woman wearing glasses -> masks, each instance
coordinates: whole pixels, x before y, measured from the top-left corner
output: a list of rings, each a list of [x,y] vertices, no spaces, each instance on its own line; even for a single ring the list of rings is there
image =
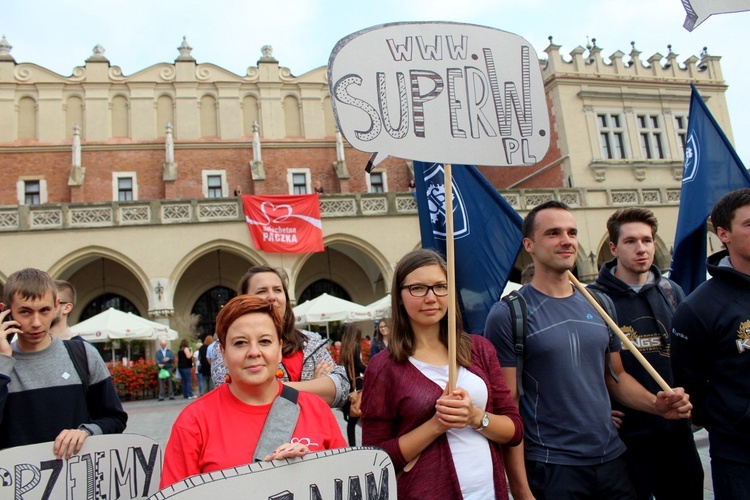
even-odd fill
[[[391,335],[386,354],[372,359],[365,380],[362,405],[363,445],[380,447],[388,452],[399,475],[398,498],[429,498],[439,491],[441,497],[470,499],[508,498],[500,444],[514,446],[520,443],[523,434],[521,418],[504,381],[494,347],[483,337],[460,332],[460,312],[456,308],[458,373],[456,390],[446,392],[448,377],[448,292],[446,264],[438,254],[429,250],[416,250],[404,256],[398,264],[393,278]]]

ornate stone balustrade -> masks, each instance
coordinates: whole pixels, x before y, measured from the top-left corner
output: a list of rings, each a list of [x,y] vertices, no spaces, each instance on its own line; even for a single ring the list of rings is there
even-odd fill
[[[235,198],[215,199],[161,200],[124,202],[20,206],[10,206],[0,207],[0,232],[51,230],[144,225],[207,223],[225,221],[242,221],[244,217],[240,201]],[[524,212],[549,200],[560,200],[575,209],[591,209],[633,205],[679,205],[680,188],[634,188],[630,189],[531,189],[502,191],[502,195],[515,210]],[[416,200],[411,193],[378,193],[374,194],[342,194],[322,195],[320,201],[322,218],[397,216],[413,216],[417,214]]]

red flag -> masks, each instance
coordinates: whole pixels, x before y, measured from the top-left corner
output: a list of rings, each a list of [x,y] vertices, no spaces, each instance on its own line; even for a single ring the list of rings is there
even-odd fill
[[[246,195],[242,196],[243,206],[247,222],[256,248],[266,252],[279,253],[297,253],[320,252],[324,250],[319,202],[319,198],[317,194],[309,195],[276,195],[260,196]]]

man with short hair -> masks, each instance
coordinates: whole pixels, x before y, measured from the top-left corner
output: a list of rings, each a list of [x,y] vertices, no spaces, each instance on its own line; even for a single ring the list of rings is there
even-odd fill
[[[728,193],[715,204],[710,217],[714,230],[726,249],[707,258],[708,270],[712,277],[694,290],[678,308],[672,321],[673,333],[671,358],[675,381],[690,391],[694,404],[694,423],[706,427],[709,437],[713,488],[716,499],[750,499],[750,371],[750,187]]]
[[[74,307],[76,302],[76,291],[72,284],[63,280],[55,280],[54,282],[57,292],[57,297],[59,301],[59,305],[50,330],[51,335],[61,340],[66,340],[70,339],[79,340],[84,340],[81,336],[73,333],[68,324],[68,318]]]
[[[674,384],[670,362],[671,321],[676,307],[685,298],[682,289],[675,283],[663,276],[654,264],[655,252],[655,237],[659,223],[651,210],[638,207],[629,207],[618,210],[608,218],[609,247],[614,258],[603,265],[596,281],[590,287],[607,295],[614,304],[618,325],[640,352],[669,385]],[[613,399],[612,408],[623,413],[619,434],[627,449],[623,456],[627,464],[630,478],[640,500],[677,498],[702,500],[703,496],[703,469],[694,441],[690,424],[687,420],[667,420],[653,414],[629,408]],[[660,390],[659,386],[627,348],[623,347],[620,356],[625,370],[651,393],[656,394]],[[674,477],[682,477],[681,481],[675,482]]]
[[[170,375],[164,378],[159,378],[159,392],[158,401],[164,401],[165,393],[165,389],[168,388],[168,396],[170,400],[174,400],[172,376],[174,361],[174,356],[171,350],[167,348],[167,342],[165,339],[161,339],[160,344],[160,349],[157,350],[155,358],[157,366],[161,369],[165,369]]]
[[[58,307],[55,285],[47,273],[36,269],[24,269],[11,275],[4,286],[4,302],[7,307],[0,315],[0,449],[23,445],[54,441],[53,452],[57,458],[69,458],[80,451],[85,439],[90,435],[121,433],[125,428],[128,416],[123,410],[108,370],[98,353],[90,344],[64,341],[51,337],[49,329]],[[17,334],[15,346],[9,342]],[[77,358],[74,351],[80,352],[81,357]]]
[[[610,395],[630,407],[671,418],[688,418],[691,406],[682,389],[653,395],[625,372],[619,355],[620,341],[613,336],[596,310],[570,282],[567,273],[575,266],[578,249],[576,222],[566,205],[555,200],[533,208],[525,219],[522,228],[524,248],[532,258],[536,269],[532,281],[519,290],[527,306],[527,327],[523,372],[518,374],[511,312],[506,301],[497,302],[488,315],[485,334],[495,345],[506,382],[518,405],[517,376],[522,378],[525,397],[520,407],[525,429],[524,446],[503,450],[513,497],[518,499],[535,497],[539,499],[594,498],[620,499],[635,498],[622,456],[625,448],[611,419]]]

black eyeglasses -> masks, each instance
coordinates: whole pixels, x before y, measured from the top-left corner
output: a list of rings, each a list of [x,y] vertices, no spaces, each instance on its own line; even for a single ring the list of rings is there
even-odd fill
[[[431,286],[420,284],[405,285],[400,287],[401,291],[406,288],[413,297],[424,297],[431,290],[435,296],[442,297],[448,295],[448,285],[445,283],[439,283]]]

